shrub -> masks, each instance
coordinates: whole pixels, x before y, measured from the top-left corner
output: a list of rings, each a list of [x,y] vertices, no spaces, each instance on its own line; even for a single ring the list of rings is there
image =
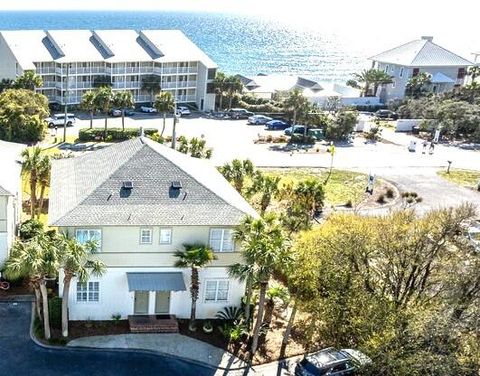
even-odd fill
[[[242,308],[234,306],[228,306],[223,308],[223,310],[217,312],[216,317],[216,318],[225,320],[234,321],[240,320],[243,316],[243,312]]]
[[[62,299],[59,297],[54,297],[50,299],[49,300],[49,306],[50,322],[52,326],[53,327],[57,328],[61,328],[61,319],[62,319],[61,315]]]
[[[39,221],[35,219],[29,219],[21,224],[19,230],[19,235],[22,240],[28,240],[43,232],[43,224]]]
[[[376,203],[383,204],[385,203],[385,197],[382,193],[377,199],[376,201],[378,202]]]
[[[351,200],[349,200],[345,203],[345,207],[350,208],[354,207],[353,206],[353,204]]]
[[[126,128],[123,130],[120,128],[108,128],[106,134],[106,141],[111,142],[123,141],[134,138],[139,136],[140,130],[136,128]],[[83,142],[103,140],[104,134],[104,129],[100,128],[84,128],[79,130],[79,141]],[[158,133],[157,129],[152,128],[143,129],[146,136],[150,136],[156,133]]]
[[[392,199],[394,197],[394,193],[393,189],[389,188],[386,191],[386,197],[390,199]]]
[[[290,143],[313,145],[314,145],[316,141],[314,137],[310,136],[308,136],[304,137],[303,135],[295,134],[293,135],[292,135],[290,139]]]

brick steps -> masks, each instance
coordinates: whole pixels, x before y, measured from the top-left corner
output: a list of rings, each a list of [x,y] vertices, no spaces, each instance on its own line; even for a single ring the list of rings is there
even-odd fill
[[[131,333],[178,333],[179,331],[178,323],[174,315],[161,316],[153,315],[135,315],[128,317],[130,329]]]

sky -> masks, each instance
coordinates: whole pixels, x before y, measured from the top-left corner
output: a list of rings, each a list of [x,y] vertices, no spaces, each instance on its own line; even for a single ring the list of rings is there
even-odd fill
[[[18,0],[12,1],[0,0],[0,10],[127,10],[131,11],[152,10],[165,10],[223,12],[259,16],[303,28],[325,30],[347,36],[354,36],[357,41],[360,34],[371,42],[373,34],[378,41],[390,40],[392,44],[407,41],[425,35],[433,35],[438,42],[448,48],[454,48],[463,52],[475,50],[480,50],[480,33],[477,26],[480,13],[480,1],[476,0],[403,0],[399,1],[385,0],[297,0],[293,1],[281,0],[74,0]]]

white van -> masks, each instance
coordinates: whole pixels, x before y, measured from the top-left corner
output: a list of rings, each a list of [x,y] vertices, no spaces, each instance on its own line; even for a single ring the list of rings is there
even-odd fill
[[[49,128],[52,128],[56,126],[63,126],[65,123],[65,114],[55,114],[50,117],[46,118],[45,120],[47,123]],[[75,118],[75,114],[71,113],[67,113],[67,120],[66,125],[68,126],[72,126],[74,125],[76,120]]]

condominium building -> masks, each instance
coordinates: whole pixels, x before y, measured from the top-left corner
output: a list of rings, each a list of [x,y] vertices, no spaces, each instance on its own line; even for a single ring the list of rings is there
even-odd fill
[[[142,31],[126,30],[20,30],[18,31],[0,31],[0,79],[7,78],[13,79],[31,69],[43,78],[43,86],[37,90],[47,96],[51,103],[66,104],[79,104],[83,93],[94,88],[94,83],[105,76],[111,82],[113,90],[130,90],[136,103],[151,102],[150,94],[142,90],[142,80],[149,75],[161,76],[161,89],[172,93],[178,103],[194,103],[202,110],[214,109],[215,95],[209,84],[215,77],[217,66],[209,57],[179,30],[146,30]]]

